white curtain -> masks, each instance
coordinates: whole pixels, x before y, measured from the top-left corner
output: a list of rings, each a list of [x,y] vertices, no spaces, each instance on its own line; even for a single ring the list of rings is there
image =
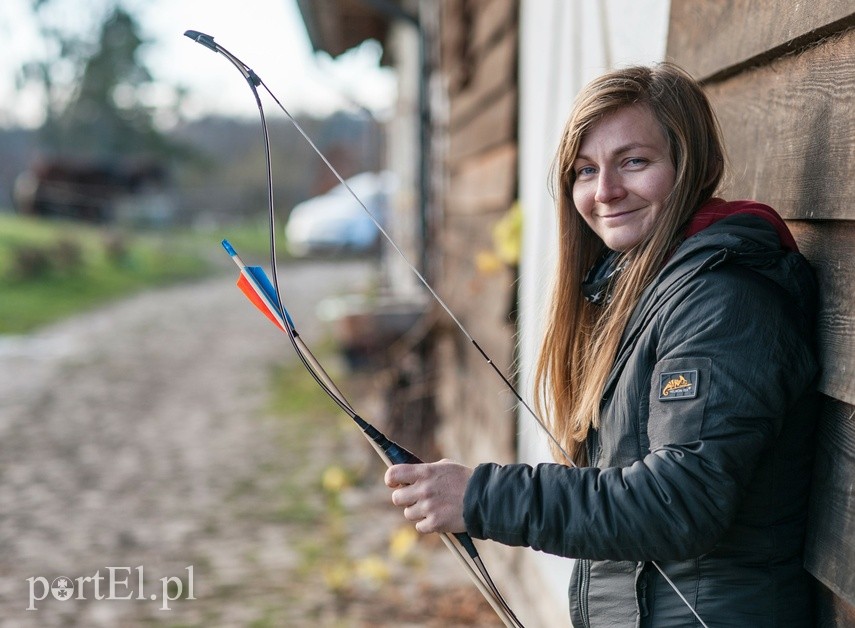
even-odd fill
[[[624,0],[521,0],[519,153],[520,199],[524,214],[523,243],[520,284],[520,357],[521,391],[527,399],[532,399],[531,376],[536,358],[547,304],[556,248],[556,221],[548,183],[549,172],[561,130],[577,93],[591,79],[611,68],[661,61],[665,56],[669,8],[669,0],[647,0],[643,3]],[[519,416],[520,460],[532,464],[551,460],[546,438],[526,411],[521,410]],[[566,604],[566,585],[572,561],[535,553],[535,562],[556,599]]]

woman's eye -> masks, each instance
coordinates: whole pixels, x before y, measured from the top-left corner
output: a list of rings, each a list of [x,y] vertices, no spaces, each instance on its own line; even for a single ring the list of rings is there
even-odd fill
[[[630,158],[625,162],[627,166],[635,167],[645,165],[647,162],[647,160],[643,158]]]
[[[576,175],[582,177],[589,176],[595,174],[596,170],[593,166],[583,166],[578,169]]]

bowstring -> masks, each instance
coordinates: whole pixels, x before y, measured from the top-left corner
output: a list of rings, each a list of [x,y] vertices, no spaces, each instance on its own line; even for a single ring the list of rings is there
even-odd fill
[[[269,89],[251,69],[246,68],[248,81],[255,97],[262,125],[266,158],[268,203],[269,245],[272,282],[277,301],[276,305],[291,343],[302,364],[325,393],[353,420],[360,418],[352,405],[341,392],[311,352],[307,353],[299,346],[297,329],[289,323],[290,317],[287,313],[279,286],[277,266],[275,219],[275,208],[273,192],[272,162],[268,128],[262,104],[255,86],[257,80],[278,104],[278,101]],[[473,570],[457,543],[453,542],[448,534],[442,533],[443,541],[465,568],[479,590],[503,622],[510,628],[524,628],[498,589],[478,554],[470,558],[478,570]],[[387,465],[392,465],[383,451],[366,435],[369,441]],[[324,157],[324,160],[336,175],[340,176]],[[313,149],[318,150],[312,142]]]
[[[374,215],[323,153],[294,117],[262,80],[258,78],[259,83],[283,112],[295,128],[337,179],[360,206],[384,238],[392,247],[408,268],[429,292],[437,303],[449,316],[458,328],[484,359],[516,399],[536,422],[567,461],[572,463],[572,459],[557,439],[508,378],[485,351],[431,285],[420,271],[416,268]]]
[[[264,82],[259,78],[260,84],[289,119],[296,129],[309,144],[314,151],[322,160],[332,173],[357,202],[396,252],[417,278],[431,294],[435,300],[450,317],[459,329],[502,380],[509,390],[538,424],[563,456],[571,468],[579,468],[561,444],[509,380],[463,325],[454,313],[428,282],[420,271],[414,266],[372,213],[318,147],[298,122]],[[649,561],[657,570],[704,628],[708,627],[674,582],[667,575],[657,561]],[[271,216],[271,243],[273,239],[272,214]],[[276,284],[274,271],[274,287]]]

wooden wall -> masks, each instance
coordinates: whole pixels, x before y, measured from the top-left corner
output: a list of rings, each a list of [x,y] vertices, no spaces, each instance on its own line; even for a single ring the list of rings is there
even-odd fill
[[[730,158],[731,176],[724,194],[727,198],[754,198],[774,206],[786,219],[801,248],[816,270],[822,291],[818,332],[823,370],[819,387],[824,396],[823,414],[817,433],[817,456],[806,553],[806,568],[816,577],[821,626],[855,626],[855,373],[855,89],[855,7],[850,0],[817,0],[813,2],[726,0],[715,2],[672,0],[667,56],[704,82],[722,125]]]
[[[514,326],[508,315],[513,296],[514,271],[506,266],[487,268],[476,260],[493,249],[492,228],[513,204],[517,193],[517,108],[518,0],[442,0],[440,7],[440,69],[446,101],[445,148],[435,169],[442,173],[440,189],[436,190],[440,219],[435,228],[434,266],[439,267],[438,290],[464,325],[501,370],[509,375],[513,359]],[[445,453],[472,464],[486,460],[513,461],[515,424],[514,405],[503,384],[464,336],[449,323],[435,344],[438,376],[438,410],[442,419],[439,444]]]

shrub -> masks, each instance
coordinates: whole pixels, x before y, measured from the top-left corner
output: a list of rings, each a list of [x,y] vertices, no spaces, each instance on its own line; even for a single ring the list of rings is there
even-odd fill
[[[47,247],[32,245],[23,245],[15,248],[12,252],[11,262],[8,273],[11,279],[21,281],[45,278],[50,272],[51,268],[51,262],[49,253]]]
[[[53,275],[69,276],[78,273],[84,265],[83,246],[77,241],[67,237],[63,237],[48,245],[26,244],[13,248],[11,255],[11,261],[8,272],[8,278],[17,281],[29,281],[43,279]]]
[[[68,238],[62,238],[56,242],[50,250],[50,256],[53,267],[59,273],[65,275],[74,275],[82,269],[84,260],[83,252],[83,248],[78,241]]]

